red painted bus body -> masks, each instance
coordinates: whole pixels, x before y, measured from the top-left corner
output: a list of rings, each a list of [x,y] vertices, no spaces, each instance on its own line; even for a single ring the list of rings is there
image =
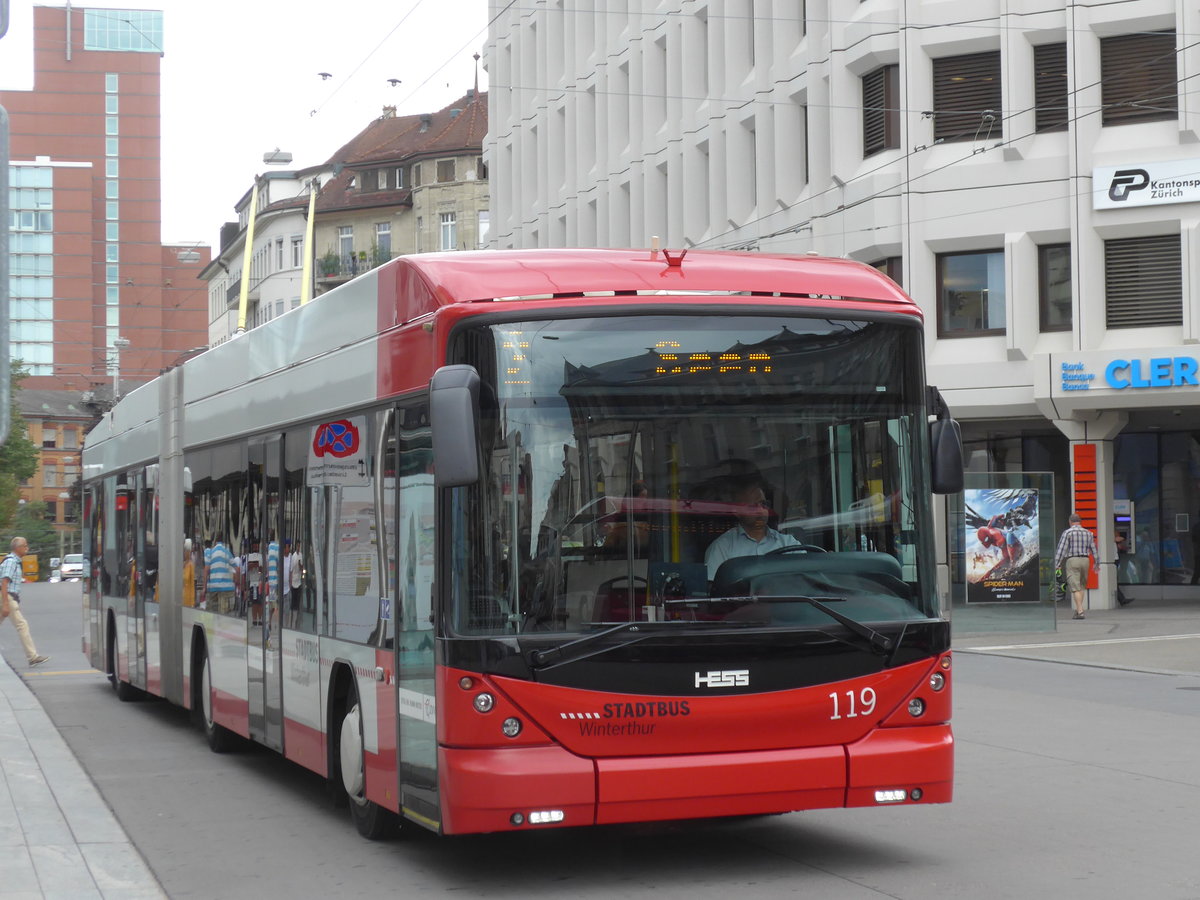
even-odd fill
[[[214,749],[227,750],[234,735],[259,742],[326,777],[347,794],[359,831],[375,837],[403,819],[447,835],[848,807],[950,802],[953,783],[949,627],[936,602],[927,397],[919,306],[873,268],[842,260],[735,253],[560,250],[433,254],[398,258],[315,301],[191,360],[124,399],[89,436],[85,450],[85,650],[124,698],[139,689],[193,709]]]

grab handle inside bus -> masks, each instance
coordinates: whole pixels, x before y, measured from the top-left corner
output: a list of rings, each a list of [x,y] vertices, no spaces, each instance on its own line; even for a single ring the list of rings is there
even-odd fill
[[[430,380],[430,412],[435,483],[439,487],[453,487],[475,484],[479,478],[478,432],[480,379],[474,367],[467,365],[452,365],[439,368]]]
[[[929,426],[931,454],[931,484],[933,493],[942,494],[958,493],[963,490],[964,474],[963,449],[959,424],[951,415],[947,404],[936,387],[928,386],[928,404],[931,414],[937,417]]]

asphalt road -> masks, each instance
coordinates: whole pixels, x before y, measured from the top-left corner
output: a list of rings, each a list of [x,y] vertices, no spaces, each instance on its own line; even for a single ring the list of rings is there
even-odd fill
[[[956,799],[949,805],[871,810],[832,810],[748,819],[440,839],[421,834],[375,844],[357,837],[346,813],[327,806],[322,780],[262,749],[221,756],[211,754],[184,712],[157,701],[120,704],[99,674],[88,671],[79,649],[78,585],[32,585],[23,604],[41,650],[54,656],[46,670],[27,670],[12,628],[0,628],[0,649],[24,676],[172,898],[201,898],[429,895],[539,897],[770,898],[795,895],[834,900],[866,898],[1200,898],[1195,811],[1200,803],[1200,674],[1167,674],[1018,658],[1001,653],[957,653],[954,672],[957,750]]]

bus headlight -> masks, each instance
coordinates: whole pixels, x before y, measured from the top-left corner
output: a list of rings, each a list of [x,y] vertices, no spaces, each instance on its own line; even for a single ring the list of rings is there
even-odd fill
[[[473,701],[474,708],[481,713],[485,713],[489,712],[493,709],[495,701],[493,696],[489,693],[484,692],[476,695]]]
[[[510,738],[514,738],[518,736],[522,729],[522,723],[517,717],[510,717],[505,719],[502,725],[502,731],[504,735]]]
[[[925,701],[920,698],[913,698],[908,702],[908,713],[915,718],[923,715],[925,708]]]
[[[945,683],[945,677],[941,672],[936,672],[931,675],[929,683],[932,690],[936,692],[943,690]]]

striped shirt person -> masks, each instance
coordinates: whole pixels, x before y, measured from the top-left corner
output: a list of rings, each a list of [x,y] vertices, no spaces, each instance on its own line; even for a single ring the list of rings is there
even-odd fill
[[[206,583],[209,599],[208,610],[230,615],[234,609],[234,594],[235,588],[233,559],[228,547],[222,540],[216,540],[208,557]]]

